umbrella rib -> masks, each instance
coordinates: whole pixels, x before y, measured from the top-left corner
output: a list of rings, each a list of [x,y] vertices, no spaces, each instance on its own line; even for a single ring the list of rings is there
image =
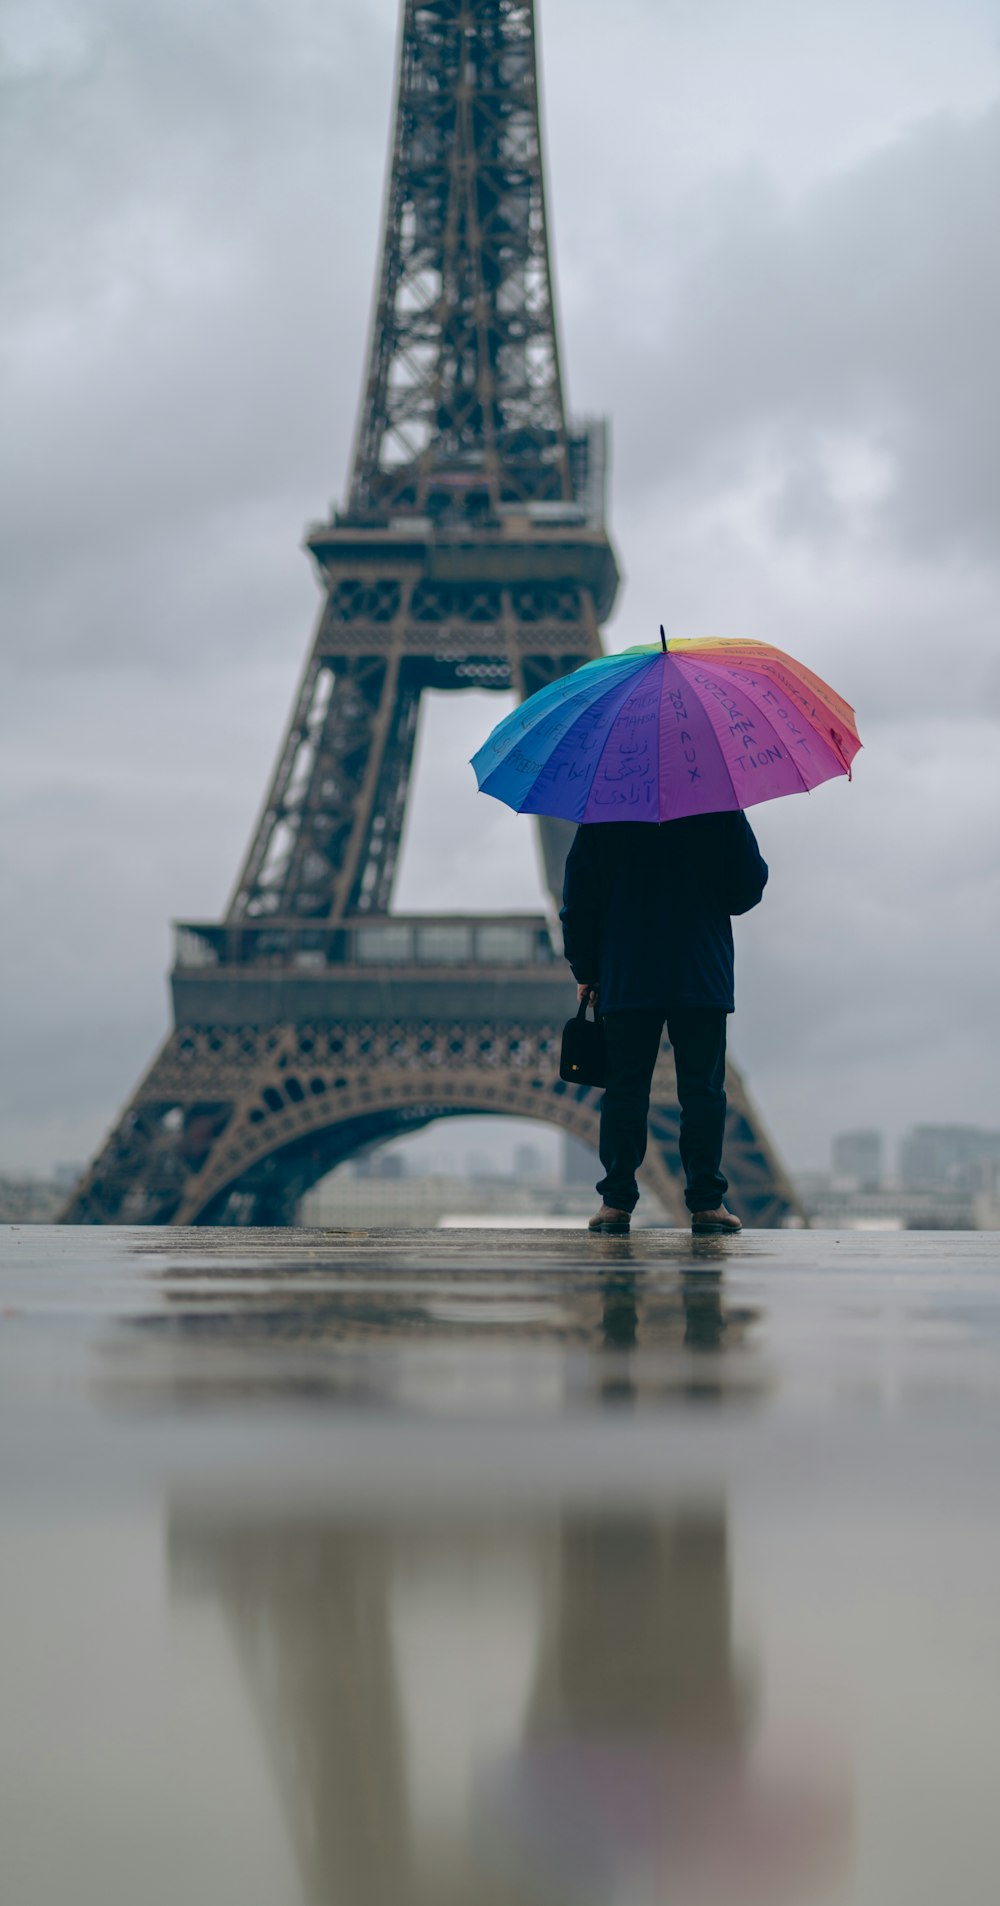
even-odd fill
[[[610,722],[602,744],[598,752],[583,808],[585,812],[606,751],[610,744],[618,720],[639,683],[647,677],[656,658],[652,655],[647,663],[635,666],[632,672],[628,675],[626,691]]]
[[[770,720],[768,713],[761,705],[754,693],[752,680],[745,675],[737,664],[732,669],[732,673],[739,677],[743,689],[751,703],[766,722],[776,741],[781,745],[781,739]],[[836,759],[842,760],[841,752],[822,731],[803,714],[802,718],[814,735]],[[801,772],[797,759],[789,750],[788,757],[802,785],[802,790],[808,793],[814,791]],[[756,671],[768,680],[766,667]],[[844,763],[846,770],[848,764]]]
[[[659,661],[661,652],[657,646],[645,664],[636,667],[628,682],[628,691],[616,711],[613,719],[610,723],[602,745],[598,753],[584,809],[589,802],[594,783],[598,776],[604,756],[611,743],[617,723],[637,688],[650,674]]]
[[[726,664],[744,680],[743,670],[752,666],[754,674],[764,676],[775,689],[794,705],[802,719],[841,760],[848,775],[851,771],[851,759],[836,738],[835,722],[839,722],[860,748],[861,744],[857,732],[855,712],[833,689],[812,671],[796,662],[780,649],[773,648],[756,664],[751,657],[729,659]],[[807,711],[803,701],[810,695],[823,714],[818,720]]]
[[[546,770],[552,766],[554,758],[562,747],[569,743],[577,726],[604,703],[617,695],[621,698],[614,710],[607,732],[594,760],[594,767],[583,800],[581,815],[584,811],[605,750],[619,714],[633,692],[636,681],[646,672],[640,668],[626,673],[624,681],[621,674],[597,696],[590,699],[577,709],[572,721],[568,723],[538,766],[538,771],[532,780],[527,783],[517,800],[508,803],[517,812],[551,812],[551,809],[539,809],[528,806]],[[481,791],[490,793],[488,775],[481,785]],[[501,770],[505,762],[501,761],[498,766]]]
[[[663,703],[667,679],[666,661],[668,652],[665,647],[662,651],[664,660],[660,665],[660,690],[658,700],[656,744],[656,816],[658,825],[664,819],[662,804],[663,797],[662,770],[664,715]]]
[[[499,767],[518,744],[530,738],[541,723],[578,703],[581,708],[586,707],[588,696],[594,701],[601,699],[629,672],[620,668],[608,670],[609,680],[606,680],[596,690],[593,678],[582,686],[570,687],[570,683],[579,683],[583,668],[566,675],[529,697],[505,717],[487,738],[487,740],[471,759],[472,766],[491,749],[491,744],[502,742],[502,747],[492,745],[492,756],[483,779],[486,779]],[[596,658],[597,662],[617,662],[617,656]],[[567,732],[577,719],[576,713],[563,732]],[[525,710],[535,708],[526,721],[524,717]],[[594,669],[595,663],[585,664],[584,668]]]
[[[725,715],[717,701],[711,697],[699,696],[702,706],[714,732],[725,771],[738,806],[755,805],[755,801],[745,802],[734,778],[731,765],[723,741],[723,730],[725,723]],[[779,751],[789,762],[803,792],[811,790],[790,750],[774,728],[769,718],[756,700],[750,696],[745,682],[741,681],[741,687],[758,715],[762,718]],[[689,655],[683,659],[698,666],[707,666],[700,662],[700,658]],[[699,686],[696,677],[687,677],[687,670],[681,669],[686,678],[693,680],[695,688]],[[730,673],[736,673],[727,662],[726,666]],[[710,663],[707,667],[710,673],[711,667]]]
[[[812,791],[801,770],[798,761],[783,742],[765,710],[760,707],[760,703],[751,691],[751,686],[737,667],[733,672],[739,675],[745,693],[764,721],[776,744],[780,747],[784,746],[794,771],[799,779],[803,791],[808,793]]]
[[[735,668],[752,667],[759,673],[767,673],[771,665],[784,669],[800,688],[808,685],[819,702],[856,734],[856,711],[831,685],[805,665],[774,644],[738,638],[681,639],[676,645],[678,652],[696,660],[700,657],[706,661]]]

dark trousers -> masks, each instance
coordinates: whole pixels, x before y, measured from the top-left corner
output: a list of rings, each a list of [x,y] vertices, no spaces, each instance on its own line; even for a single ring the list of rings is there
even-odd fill
[[[631,1212],[639,1198],[635,1172],[645,1156],[650,1087],[665,1022],[675,1061],[680,1118],[679,1148],[686,1181],[685,1198],[689,1212],[718,1208],[729,1186],[721,1167],[727,1101],[725,1093],[726,1011],[714,1008],[676,1008],[667,1013],[645,1010],[614,1012],[603,1017],[608,1057],[608,1082],[601,1108],[600,1157],[606,1175],[595,1188],[609,1207]]]

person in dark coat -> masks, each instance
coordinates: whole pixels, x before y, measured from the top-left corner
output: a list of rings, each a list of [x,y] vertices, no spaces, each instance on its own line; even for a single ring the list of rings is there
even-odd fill
[[[589,1227],[596,1231],[626,1232],[639,1195],[635,1174],[645,1154],[650,1087],[664,1027],[674,1052],[680,1113],[679,1149],[686,1179],[685,1198],[696,1234],[738,1232],[741,1222],[722,1204],[728,1185],[721,1166],[726,1111],[725,1070],[727,1015],[734,1010],[734,953],[731,920],[759,903],[769,872],[743,811],[695,815],[663,823],[597,823],[580,825],[566,860],[562,919],[565,953],[577,982],[578,1000],[589,999],[602,1016],[608,1052],[608,1082],[601,1108],[600,1155],[605,1175],[596,1187],[604,1202]]]

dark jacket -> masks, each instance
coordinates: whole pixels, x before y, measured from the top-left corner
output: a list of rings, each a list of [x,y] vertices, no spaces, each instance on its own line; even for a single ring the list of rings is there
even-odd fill
[[[769,872],[742,810],[688,817],[661,824],[616,822],[580,825],[566,860],[562,916],[565,953],[578,982],[598,983],[600,1012],[696,1006],[734,1009],[734,950],[730,916],[748,911],[760,901]]]

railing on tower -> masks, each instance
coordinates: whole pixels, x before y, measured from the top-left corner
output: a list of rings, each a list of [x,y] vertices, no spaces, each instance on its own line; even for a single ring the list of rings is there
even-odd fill
[[[330,968],[414,967],[430,969],[535,968],[559,965],[545,915],[504,913],[499,915],[401,914],[347,918],[336,927],[308,926],[294,920],[271,919],[252,923],[175,922],[174,968],[184,973],[227,967],[276,967],[322,972]]]

